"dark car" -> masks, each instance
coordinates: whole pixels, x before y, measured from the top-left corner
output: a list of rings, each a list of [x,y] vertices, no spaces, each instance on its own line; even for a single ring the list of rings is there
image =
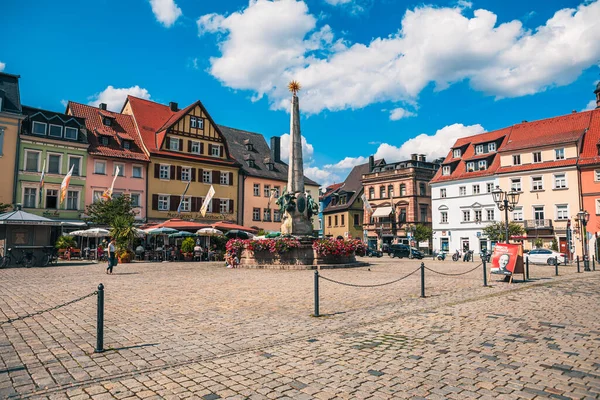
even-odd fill
[[[404,244],[393,244],[389,246],[388,251],[388,255],[393,258],[396,257],[402,258],[405,257],[410,257],[410,252],[411,254],[410,248],[408,245]]]
[[[383,256],[383,252],[376,249],[370,248],[369,247],[366,251],[366,256],[369,257],[378,257],[378,258]]]
[[[409,257],[416,259],[423,259],[425,255],[424,254],[424,253],[417,249],[413,247],[411,250],[412,250],[412,255]]]

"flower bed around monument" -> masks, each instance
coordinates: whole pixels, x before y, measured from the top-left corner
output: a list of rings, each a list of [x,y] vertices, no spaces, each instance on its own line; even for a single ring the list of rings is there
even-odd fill
[[[245,249],[254,253],[268,252],[272,254],[281,254],[290,251],[291,249],[300,247],[300,243],[299,240],[292,238],[279,238],[275,239],[264,239],[260,240],[252,239],[245,240],[237,239],[232,239],[228,241],[226,247],[227,251],[238,256],[239,257],[244,249]]]
[[[317,253],[318,256],[323,258],[332,257],[347,257],[355,254],[360,256],[364,256],[366,252],[366,247],[364,243],[358,239],[320,239],[314,241],[313,248]]]

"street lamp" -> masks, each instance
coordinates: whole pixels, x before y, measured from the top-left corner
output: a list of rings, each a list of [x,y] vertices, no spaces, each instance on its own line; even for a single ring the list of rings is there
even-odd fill
[[[580,210],[577,215],[577,218],[580,222],[583,229],[582,229],[584,257],[584,271],[590,271],[588,250],[587,235],[586,227],[590,216],[588,212],[584,210]]]
[[[497,206],[500,211],[505,211],[505,235],[506,243],[509,244],[509,225],[508,212],[513,211],[515,207],[519,200],[520,193],[513,189],[509,192],[504,191],[499,188],[499,186],[495,186],[497,187],[492,191],[492,195],[493,199]]]

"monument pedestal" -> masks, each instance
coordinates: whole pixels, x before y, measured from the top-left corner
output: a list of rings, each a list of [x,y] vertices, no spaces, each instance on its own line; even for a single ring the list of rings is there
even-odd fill
[[[368,266],[369,263],[356,261],[355,255],[345,256],[331,256],[319,257],[313,247],[313,241],[317,239],[310,237],[303,237],[299,239],[300,241],[300,247],[291,249],[283,253],[271,253],[267,250],[256,252],[244,249],[241,254],[239,268],[264,269],[307,269],[311,270],[318,269],[359,267]]]

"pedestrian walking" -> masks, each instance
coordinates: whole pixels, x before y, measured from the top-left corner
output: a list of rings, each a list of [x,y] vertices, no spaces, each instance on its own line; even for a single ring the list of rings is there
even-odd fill
[[[112,238],[108,246],[108,250],[109,254],[108,261],[107,274],[112,274],[113,270],[113,267],[117,264],[116,257],[116,249],[115,240],[116,239]]]

